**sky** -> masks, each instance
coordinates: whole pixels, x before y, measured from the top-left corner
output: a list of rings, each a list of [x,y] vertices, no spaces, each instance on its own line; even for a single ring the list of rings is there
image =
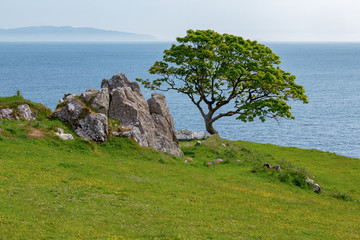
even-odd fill
[[[177,36],[184,36],[187,29],[211,29],[221,33],[228,33],[259,41],[304,41],[349,42],[360,41],[360,0],[354,0],[35,0],[34,0],[0,0],[0,28],[13,28],[31,26],[58,26],[91,27],[102,29],[153,35],[164,41],[174,41]]]

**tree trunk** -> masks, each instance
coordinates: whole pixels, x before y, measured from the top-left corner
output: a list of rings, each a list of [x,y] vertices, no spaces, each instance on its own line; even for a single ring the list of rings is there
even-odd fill
[[[218,133],[214,128],[212,124],[214,123],[211,121],[213,119],[209,119],[205,118],[204,120],[205,120],[206,129],[211,135],[218,134]]]

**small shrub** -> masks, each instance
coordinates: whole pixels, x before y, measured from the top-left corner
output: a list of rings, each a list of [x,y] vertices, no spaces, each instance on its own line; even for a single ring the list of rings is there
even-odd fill
[[[282,170],[279,175],[279,180],[283,182],[289,183],[304,189],[309,189],[310,185],[306,180],[308,175],[309,175],[305,167],[298,167],[289,162],[282,160],[280,164],[280,166]]]
[[[263,166],[264,162],[263,160],[265,156],[259,156],[255,159],[253,159],[254,164],[257,163],[252,171],[254,173],[258,172],[263,173],[265,173],[271,176],[275,176],[277,177],[279,181],[302,188],[303,189],[307,189],[311,188],[311,184],[307,182],[306,181],[308,175],[309,177],[309,174],[306,169],[307,168],[302,167],[298,167],[294,165],[290,162],[283,160],[279,164],[282,170],[283,171],[277,171]]]
[[[340,200],[347,201],[353,201],[352,196],[350,194],[343,192],[336,192],[332,194],[331,195],[331,196]]]

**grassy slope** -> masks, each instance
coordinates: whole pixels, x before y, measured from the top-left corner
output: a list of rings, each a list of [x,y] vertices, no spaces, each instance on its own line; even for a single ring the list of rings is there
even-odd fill
[[[309,171],[315,175],[321,185],[325,186],[325,190],[331,192],[335,192],[339,191],[348,193],[356,199],[360,200],[360,185],[359,181],[360,177],[360,159],[350,158],[337,155],[333,153],[319,151],[312,149],[301,149],[293,147],[284,147],[268,144],[263,144],[248,142],[238,141],[239,144],[266,154],[270,154],[277,159],[285,159],[297,165],[306,167]]]
[[[360,232],[359,173],[360,161],[312,150],[305,150],[244,142],[230,142],[216,138],[207,139],[201,146],[194,147],[194,142],[182,142],[182,148],[185,154],[194,158],[195,162],[184,164],[183,160],[159,153],[153,150],[140,147],[129,139],[118,138],[104,144],[98,145],[79,139],[63,141],[53,136],[52,130],[59,126],[71,131],[58,121],[4,121],[0,135],[0,239],[7,239],[210,239],[360,239]],[[251,172],[259,162],[266,161],[276,164],[283,158],[307,168],[323,186],[327,194],[319,194],[279,181],[276,174],[270,171]],[[330,196],[333,191],[349,191],[356,201],[343,201]],[[203,163],[216,157],[224,158],[227,163],[213,167],[206,167]],[[28,134],[35,129],[45,134],[40,138],[31,138]]]
[[[23,104],[28,104],[30,108],[36,115],[38,120],[44,120],[47,116],[51,114],[51,110],[44,105],[39,103],[35,103],[25,99],[20,95],[14,95],[16,96],[6,97],[0,97],[0,107],[3,108],[11,108],[15,110],[16,113],[17,109],[17,106]]]

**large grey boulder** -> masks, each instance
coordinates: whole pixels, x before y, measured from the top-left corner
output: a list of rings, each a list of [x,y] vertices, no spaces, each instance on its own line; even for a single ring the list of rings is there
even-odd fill
[[[130,128],[130,135],[142,146],[150,147],[155,149],[154,131],[155,127],[150,114],[147,103],[142,95],[140,95],[135,92],[129,87],[125,87],[121,88],[120,87],[113,90],[112,95],[109,111],[109,117],[117,120],[123,125]]]
[[[108,88],[101,88],[96,94],[94,98],[91,103],[90,107],[96,111],[103,114],[108,115],[109,105],[110,101],[109,90]]]
[[[86,139],[90,139],[97,142],[103,142],[107,140],[108,119],[106,115],[99,113],[95,114],[91,114],[90,110],[85,107],[80,101],[74,97],[68,99],[64,101],[64,106],[59,109],[55,110],[54,116],[58,118],[62,121],[70,124],[73,128],[76,134]]]
[[[313,191],[316,193],[320,193],[322,191],[320,185],[319,187],[319,183],[318,185],[314,180],[309,178],[310,177],[306,177],[305,181],[311,185],[313,186]]]
[[[313,187],[313,191],[316,193],[320,193],[321,192],[321,188],[318,184],[314,184]]]
[[[31,110],[29,106],[30,105],[24,104],[17,106],[17,111],[14,111],[14,109],[6,108],[4,109],[0,109],[0,119],[14,120],[18,120],[23,117],[24,119],[29,120],[36,120],[36,116]]]
[[[72,124],[73,123],[78,120],[84,109],[84,108],[83,104],[78,101],[75,97],[71,97],[73,98],[69,98],[64,104],[64,107],[61,108],[56,110],[54,114],[55,117],[60,119],[61,121]]]
[[[24,104],[22,105],[18,105],[17,107],[20,114],[21,115],[27,120],[36,120],[36,116],[35,115],[31,110],[29,106],[30,105]]]
[[[96,142],[103,142],[107,140],[108,126],[108,119],[106,115],[99,113],[95,113],[97,114],[90,114],[88,115],[84,118],[77,121],[73,126],[76,134],[85,139],[90,139]]]
[[[151,98],[147,101],[149,106],[149,110],[153,120],[155,127],[155,137],[156,139],[155,144],[155,148],[163,152],[167,152],[173,155],[179,155],[177,156],[183,155],[179,147],[178,142],[175,131],[174,122],[169,110],[166,104],[165,96],[161,94],[156,93],[152,93]]]

